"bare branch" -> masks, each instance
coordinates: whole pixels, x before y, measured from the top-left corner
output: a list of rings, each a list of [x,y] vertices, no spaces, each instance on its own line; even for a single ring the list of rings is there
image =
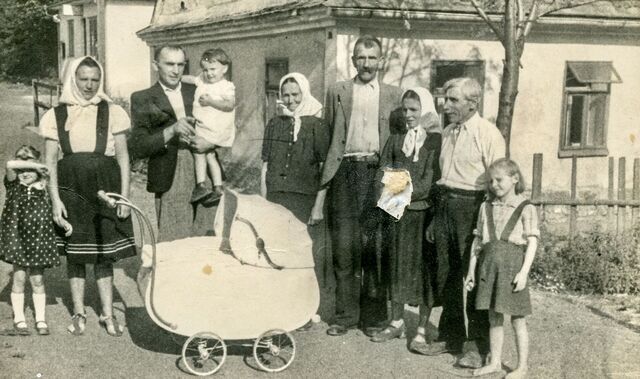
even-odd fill
[[[522,0],[517,0],[516,2],[517,6],[517,10],[518,26],[520,29],[522,23],[524,23],[525,19],[525,17],[523,5]]]
[[[550,2],[550,7],[541,11],[538,17],[541,17],[557,11],[565,9],[569,9],[591,4],[605,1],[612,2],[609,0],[586,0],[582,1],[569,1],[565,2],[559,1],[558,2],[554,1]],[[552,5],[555,4],[555,6]]]
[[[534,0],[529,11],[528,17],[522,33],[522,38],[526,38],[530,32],[531,29],[533,25],[537,20],[539,16],[538,13],[538,4],[539,6],[538,0]]]
[[[470,0],[472,4],[480,16],[489,26],[495,34],[500,41],[504,43],[504,36],[503,34],[497,26],[490,20],[488,16],[478,3],[477,0]]]

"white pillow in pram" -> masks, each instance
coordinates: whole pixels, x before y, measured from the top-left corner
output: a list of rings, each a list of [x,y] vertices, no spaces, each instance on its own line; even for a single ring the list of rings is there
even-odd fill
[[[233,255],[243,263],[269,268],[310,268],[314,266],[312,248],[312,242],[307,229],[307,225],[299,221],[291,212],[281,205],[270,202],[258,195],[243,195],[226,189],[216,213],[214,224],[214,233],[222,239],[220,250]],[[260,252],[262,245],[260,240],[264,241],[264,251]]]

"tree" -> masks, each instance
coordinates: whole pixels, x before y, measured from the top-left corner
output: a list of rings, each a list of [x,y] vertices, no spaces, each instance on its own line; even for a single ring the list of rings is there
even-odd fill
[[[46,5],[53,3],[56,0],[0,0],[0,76],[21,80],[37,77],[45,77],[54,74],[57,66],[57,28],[51,16],[47,14]]]
[[[606,3],[617,8],[626,8],[640,5],[640,1],[634,0],[469,0],[481,18],[486,22],[503,46],[505,50],[505,54],[501,87],[499,95],[499,106],[496,124],[505,138],[508,157],[512,122],[518,90],[519,76],[521,65],[520,61],[524,50],[526,39],[535,23],[543,16],[565,9],[588,5],[594,6],[598,3]],[[491,12],[499,16],[498,18],[490,16]]]

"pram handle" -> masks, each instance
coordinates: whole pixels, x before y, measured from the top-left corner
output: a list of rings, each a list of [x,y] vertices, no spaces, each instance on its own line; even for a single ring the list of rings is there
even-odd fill
[[[119,205],[124,205],[132,209],[136,214],[138,216],[139,226],[141,233],[142,244],[144,247],[144,230],[143,225],[146,226],[146,229],[150,236],[152,249],[152,267],[150,289],[150,296],[149,301],[151,310],[155,317],[163,324],[173,330],[177,329],[177,324],[169,322],[159,315],[155,308],[154,301],[155,274],[156,272],[156,241],[154,232],[150,222],[141,209],[134,205],[125,197],[119,194],[99,190],[97,193],[98,198],[104,202],[108,207],[113,208],[117,207]],[[140,295],[144,297],[144,293]]]
[[[265,248],[265,244],[263,239],[259,235],[257,230],[253,224],[247,219],[243,218],[239,216],[234,217],[239,221],[248,225],[254,236],[256,240],[256,246],[258,250],[259,256],[262,255],[264,256],[267,263],[273,268],[281,271],[284,267],[273,262]]]

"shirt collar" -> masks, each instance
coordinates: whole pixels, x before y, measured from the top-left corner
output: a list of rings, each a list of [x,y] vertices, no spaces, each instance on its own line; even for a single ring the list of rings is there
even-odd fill
[[[162,88],[164,92],[168,92],[172,93],[178,91],[176,92],[180,92],[181,90],[181,82],[179,82],[178,86],[174,89],[172,89],[166,86],[161,82],[160,81],[158,82]]]
[[[466,129],[467,130],[474,128],[478,123],[480,121],[480,117],[477,111],[468,119],[468,120],[461,124],[461,127]]]
[[[491,201],[492,206],[493,205],[502,206],[507,206],[513,208],[517,208],[522,202],[526,200],[524,196],[520,195],[517,195],[508,200],[505,202],[503,202],[496,198]]]
[[[44,181],[40,180],[36,180],[36,181],[28,185],[26,185],[20,182],[18,178],[18,183],[23,186],[30,190],[30,189],[34,188],[39,190],[43,190],[45,188],[45,184]]]
[[[464,129],[468,131],[476,127],[480,121],[480,117],[476,111],[468,120],[461,124],[457,124],[453,123],[448,125],[445,129],[445,133],[449,134],[460,131],[460,130]],[[460,125],[460,128],[458,128],[458,125]]]
[[[376,91],[380,90],[379,89],[379,84],[377,76],[376,77],[376,78],[367,83],[365,83],[361,82],[357,75],[354,79],[354,85],[371,88]]]

